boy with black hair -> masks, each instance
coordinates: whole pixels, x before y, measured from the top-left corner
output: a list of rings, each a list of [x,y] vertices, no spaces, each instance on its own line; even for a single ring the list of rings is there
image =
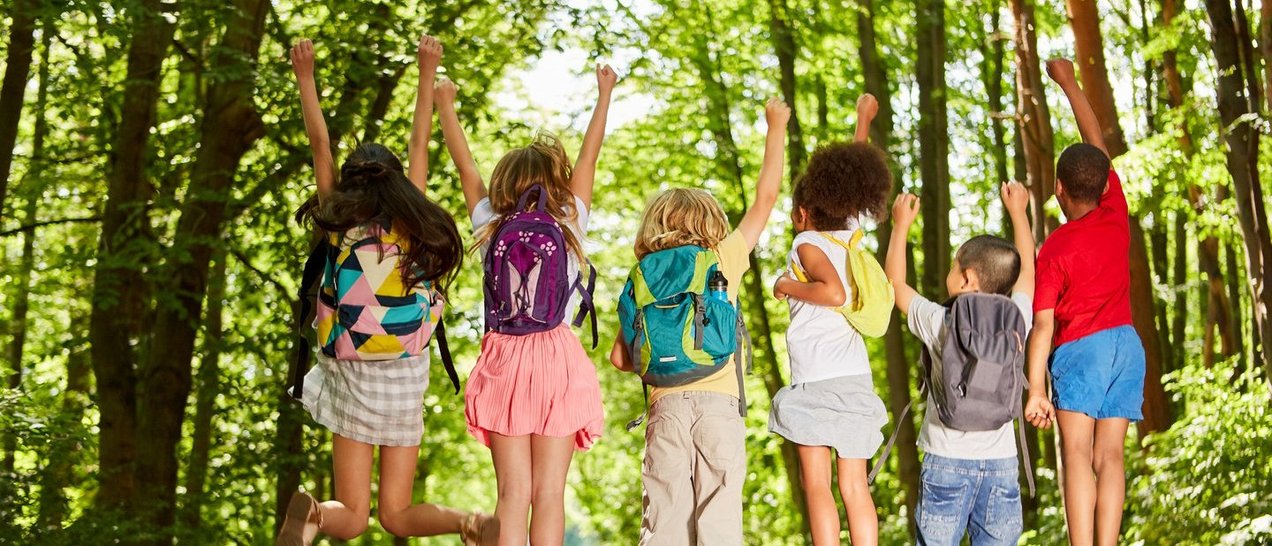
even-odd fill
[[[921,471],[921,493],[916,512],[918,545],[957,546],[967,533],[973,546],[1016,545],[1023,529],[1017,459],[1018,452],[1011,419],[996,429],[965,431],[946,426],[938,415],[936,398],[929,387],[918,445],[924,452]],[[1034,242],[1027,213],[1030,193],[1020,183],[1003,184],[1000,194],[1013,226],[1015,245],[997,236],[983,235],[972,238],[957,250],[946,280],[947,292],[951,297],[979,293],[1011,297],[1007,306],[1013,316],[1018,312],[1027,332],[1034,289]],[[923,342],[932,362],[941,362],[947,335],[947,308],[918,294],[906,281],[907,234],[919,211],[919,197],[906,193],[897,197],[892,213],[894,224],[884,270],[894,286],[896,307],[908,317],[909,329]],[[1019,391],[1015,391],[1015,411],[1019,412]],[[1015,351],[1020,363],[1022,344]]]
[[[1057,160],[1056,197],[1067,221],[1048,238],[1038,257],[1037,296],[1034,302],[1034,330],[1029,341],[1028,361],[1030,392],[1024,413],[1033,425],[1047,429],[1055,418],[1061,431],[1061,454],[1064,465],[1063,494],[1071,545],[1117,544],[1125,495],[1123,447],[1129,423],[1142,418],[1145,359],[1142,343],[1132,325],[1129,262],[1130,234],[1128,208],[1119,177],[1111,168],[1098,119],[1076,80],[1072,63],[1064,58],[1047,62],[1048,75],[1062,88],[1072,107],[1084,143],[1071,145]],[[1048,364],[1055,393],[1050,401],[1044,392]]]

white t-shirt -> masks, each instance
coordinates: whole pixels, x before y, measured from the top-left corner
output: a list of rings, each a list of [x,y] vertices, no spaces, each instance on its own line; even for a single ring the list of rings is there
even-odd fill
[[[474,208],[470,216],[475,234],[488,224],[500,218],[493,210],[489,197],[485,197]],[[574,205],[577,212],[576,224],[564,224],[563,227],[570,230],[581,245],[585,239],[589,217],[589,211],[586,205],[578,196],[574,196]],[[581,296],[577,291],[572,294],[564,315],[566,323],[573,321]],[[569,281],[572,285],[580,277],[578,257],[572,253],[568,265]],[[488,245],[488,242],[480,248],[480,254],[484,262]]]
[[[869,356],[862,337],[836,309],[788,298],[790,323],[786,336],[793,385],[845,376],[870,374]],[[852,289],[847,280],[847,250],[815,231],[804,231],[795,236],[788,261],[804,270],[797,251],[801,245],[811,245],[822,251],[833,265],[845,290],[846,301],[851,301]],[[841,230],[828,233],[846,243],[851,239],[854,230]]]
[[[1014,423],[1009,422],[994,431],[962,431],[945,427],[936,414],[934,400],[929,392],[927,406],[918,439],[918,446],[926,452],[943,457],[958,459],[999,459],[1016,457],[1018,453],[1014,430]],[[911,302],[908,314],[909,329],[922,341],[934,361],[941,359],[940,350],[943,344],[943,328],[947,308],[917,295]],[[1012,294],[1011,299],[1019,308],[1025,321],[1026,331],[1032,328],[1032,296],[1017,292]]]

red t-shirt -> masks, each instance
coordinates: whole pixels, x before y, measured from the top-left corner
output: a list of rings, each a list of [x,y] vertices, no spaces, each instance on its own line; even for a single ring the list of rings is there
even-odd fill
[[[1107,192],[1101,197],[1098,207],[1080,218],[1063,224],[1045,240],[1037,259],[1036,288],[1033,308],[1035,312],[1054,309],[1055,330],[1052,344],[1057,346],[1102,330],[1132,324],[1129,290],[1130,282],[1129,255],[1130,236],[1128,206],[1118,175],[1110,169]]]

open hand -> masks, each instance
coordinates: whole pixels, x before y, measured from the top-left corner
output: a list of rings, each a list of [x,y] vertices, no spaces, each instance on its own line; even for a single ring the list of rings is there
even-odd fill
[[[1009,214],[1022,214],[1026,212],[1030,199],[1030,193],[1028,189],[1018,182],[1013,181],[1002,184],[1000,190],[1000,194],[1005,207]]]
[[[1023,412],[1024,416],[1035,428],[1046,429],[1051,427],[1055,417],[1054,408],[1051,402],[1044,396],[1031,394],[1028,398]]]
[[[858,100],[856,106],[857,115],[859,119],[871,120],[876,117],[879,109],[879,104],[877,99],[871,94],[865,92]]]
[[[436,37],[428,35],[422,35],[418,44],[417,55],[420,66],[426,70],[430,70],[435,71],[440,64],[441,58],[443,54],[443,46]]]
[[[775,97],[768,100],[765,109],[766,120],[770,129],[777,127],[785,128],[791,114],[791,109],[785,102]]]
[[[445,105],[450,105],[454,103],[458,89],[455,83],[447,78],[442,78],[434,85],[434,103],[440,106]]]
[[[919,213],[920,207],[920,198],[914,194],[904,193],[897,196],[892,209],[892,216],[894,225],[894,229],[899,230],[907,231],[916,219]]]
[[[603,65],[598,64],[596,68],[596,73],[599,90],[603,93],[609,93],[614,87],[619,76],[609,64]]]
[[[778,301],[786,300],[789,295],[783,288],[795,280],[790,277],[789,272],[785,272],[777,278],[773,287],[773,295]]]
[[[293,46],[290,51],[290,57],[293,70],[298,80],[309,78],[313,78],[314,66],[314,54],[313,45],[311,41],[307,39],[302,39]]]
[[[1049,77],[1058,84],[1064,85],[1076,81],[1075,69],[1072,61],[1062,58],[1055,58],[1046,61],[1046,70]]]

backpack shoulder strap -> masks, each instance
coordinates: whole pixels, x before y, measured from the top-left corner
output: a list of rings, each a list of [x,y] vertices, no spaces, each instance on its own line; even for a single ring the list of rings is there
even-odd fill
[[[537,191],[538,195],[536,210],[541,211],[546,210],[547,192],[541,185],[537,184],[527,189],[521,196],[519,200],[516,212],[524,211],[529,203],[530,196]]]
[[[578,290],[581,298],[578,311],[572,323],[573,327],[580,327],[586,314],[591,316],[592,350],[596,349],[598,345],[597,324],[597,315],[594,304],[593,295],[597,273],[595,267],[587,261],[588,275],[586,285],[584,285],[581,271],[573,286],[573,290]]]
[[[897,417],[893,432],[890,436],[885,446],[868,475],[868,484],[872,485],[875,479],[886,463],[898,437],[901,430],[902,423],[904,423],[914,403],[914,399],[912,399],[904,408],[899,416]],[[922,381],[919,393],[920,400],[926,396],[927,385],[926,381]]]
[[[438,342],[438,347],[443,366],[451,382],[455,389],[457,395],[460,391],[460,382],[449,348],[444,321],[439,317],[439,321],[435,330],[433,336]]]
[[[305,327],[306,322],[313,312],[314,302],[325,272],[329,270],[338,248],[331,244],[330,238],[325,233],[314,246],[304,265],[294,320],[294,332],[297,337],[297,349],[296,360],[292,370],[291,395],[294,399],[301,399],[303,391],[304,377],[309,367],[311,347]]]

